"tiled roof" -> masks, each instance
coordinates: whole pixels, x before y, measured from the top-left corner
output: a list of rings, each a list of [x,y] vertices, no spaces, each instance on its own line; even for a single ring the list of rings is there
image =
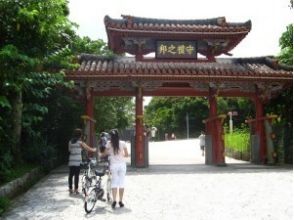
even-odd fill
[[[78,70],[67,72],[67,78],[72,79],[96,79],[107,80],[120,79],[129,80],[129,79],[168,80],[178,79],[185,80],[212,80],[245,81],[257,80],[262,81],[277,81],[292,82],[293,76],[292,67],[288,67],[280,65],[271,57],[243,58],[227,58],[217,59],[216,62],[183,62],[159,61],[155,60],[151,61],[137,61],[133,58],[129,57],[116,57],[110,58],[86,54],[82,54],[79,59],[81,64]]]
[[[122,15],[122,19],[113,19],[106,15],[104,19],[106,29],[114,29],[146,31],[176,32],[198,32],[211,33],[220,32],[222,33],[227,32],[231,33],[235,32],[248,33],[251,29],[251,20],[243,23],[232,23],[226,22],[225,17],[221,17],[209,19],[197,20],[182,20],[164,19],[160,19],[144,18],[132,16]]]
[[[127,53],[138,56],[148,54],[156,51],[156,43],[163,40],[170,41],[190,41],[197,42],[197,52],[207,57],[207,59],[211,60],[222,54],[226,54],[239,44],[242,39],[251,31],[251,21],[240,23],[227,22],[225,17],[220,17],[208,19],[196,20],[186,20],[164,19],[143,18],[139,17],[122,15],[122,19],[115,19],[105,16],[104,20],[108,38],[108,45],[111,50],[118,54]]]

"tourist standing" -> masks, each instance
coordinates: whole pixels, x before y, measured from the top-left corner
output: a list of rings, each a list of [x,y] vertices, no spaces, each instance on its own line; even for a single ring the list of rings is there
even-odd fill
[[[117,202],[117,189],[119,192],[119,201],[118,203],[121,208],[124,207],[123,199],[125,184],[126,166],[126,162],[124,157],[128,157],[129,156],[126,144],[125,142],[120,140],[119,137],[118,130],[116,129],[112,129],[109,134],[110,134],[110,141],[107,143],[105,152],[100,154],[102,155],[101,156],[109,155],[110,166],[110,170],[112,177],[111,184],[113,200],[112,206],[113,210],[116,206]]]
[[[200,143],[200,148],[202,152],[202,156],[204,156],[205,144],[205,134],[202,130],[201,133],[199,137],[198,136]]]
[[[83,148],[88,151],[95,152],[96,152],[96,149],[90,147],[85,143],[81,140],[82,136],[82,130],[77,128],[73,132],[72,138],[71,139],[68,144],[69,156],[69,164],[68,162],[69,168],[69,175],[68,179],[69,191],[71,193],[75,192],[77,194],[79,193],[78,189],[79,179],[80,169],[80,165],[82,161],[82,148]],[[74,192],[72,187],[73,183],[73,176],[74,178]]]

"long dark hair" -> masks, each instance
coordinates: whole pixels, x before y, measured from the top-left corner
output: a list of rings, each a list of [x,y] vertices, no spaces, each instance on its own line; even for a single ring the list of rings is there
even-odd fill
[[[110,139],[114,152],[114,154],[118,154],[119,146],[119,137],[118,130],[116,129],[112,129],[110,132]]]
[[[73,144],[77,142],[82,136],[82,130],[78,128],[74,129],[71,140],[70,139],[71,144]]]

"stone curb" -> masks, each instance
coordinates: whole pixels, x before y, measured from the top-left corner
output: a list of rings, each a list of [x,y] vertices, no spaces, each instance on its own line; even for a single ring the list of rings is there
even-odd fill
[[[42,168],[34,168],[31,172],[27,173],[21,177],[18,178],[0,187],[0,197],[5,197],[12,198],[22,191],[34,180],[44,174],[43,173],[41,169]]]

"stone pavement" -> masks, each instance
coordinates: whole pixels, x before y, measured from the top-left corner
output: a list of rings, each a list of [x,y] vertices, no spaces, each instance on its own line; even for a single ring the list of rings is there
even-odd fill
[[[249,219],[258,220],[262,219],[283,220],[293,219],[293,172],[292,167],[261,166],[226,158],[227,166],[223,167],[210,166],[204,165],[204,159],[201,155],[197,140],[156,142],[150,144],[150,168],[140,169],[128,168],[125,195],[124,199],[125,207],[112,210],[109,204],[100,202],[97,203],[92,213],[87,215],[83,208],[83,196],[69,196],[67,189],[67,166],[60,167],[44,178],[27,192],[15,200],[13,205],[2,219],[82,219],[133,220],[170,220],[174,219],[181,220],[191,219],[204,220],[218,219],[223,220]]]

